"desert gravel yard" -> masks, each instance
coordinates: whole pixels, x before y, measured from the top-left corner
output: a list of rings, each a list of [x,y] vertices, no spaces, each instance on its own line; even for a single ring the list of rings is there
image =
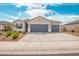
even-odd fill
[[[54,55],[57,54],[55,55],[62,54],[78,54],[79,56],[79,37],[67,34],[63,33],[27,33],[22,39],[17,42],[0,42],[0,55]]]

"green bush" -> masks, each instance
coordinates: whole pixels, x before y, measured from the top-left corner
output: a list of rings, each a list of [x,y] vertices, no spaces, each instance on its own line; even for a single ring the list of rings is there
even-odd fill
[[[0,31],[0,36],[2,34]]]
[[[20,30],[19,33],[22,33]]]
[[[11,31],[7,31],[6,33],[6,37],[8,37],[12,35],[12,32]]]
[[[19,32],[13,32],[12,37],[12,39],[17,39],[19,36]]]
[[[79,28],[78,30],[75,31],[78,32],[79,32]]]
[[[63,31],[66,32],[67,32],[67,30],[64,26]]]
[[[76,31],[75,30],[71,30],[72,33]]]

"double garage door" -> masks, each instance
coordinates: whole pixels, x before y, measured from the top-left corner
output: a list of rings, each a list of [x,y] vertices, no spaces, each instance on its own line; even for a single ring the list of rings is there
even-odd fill
[[[46,24],[32,24],[31,27],[31,32],[48,32],[48,25]]]
[[[31,32],[48,32],[48,24],[31,24]],[[57,25],[51,25],[51,32],[59,32],[59,26]]]

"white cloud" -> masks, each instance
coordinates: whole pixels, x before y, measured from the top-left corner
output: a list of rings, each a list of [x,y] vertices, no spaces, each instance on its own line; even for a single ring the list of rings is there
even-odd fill
[[[16,7],[20,7],[19,8],[22,6],[27,6],[27,8],[25,12],[26,13],[21,13],[23,14],[30,17],[31,19],[31,17],[40,16],[45,16],[45,14],[51,14],[52,15],[54,11],[50,10],[48,10],[46,9],[47,5],[55,5],[53,6],[61,5],[61,3],[49,3],[51,4],[47,3],[16,3]],[[27,16],[26,18],[28,18]],[[56,12],[55,11],[55,13],[56,13]]]
[[[72,21],[79,20],[79,15],[64,15],[62,16],[64,19],[64,23],[67,23]]]
[[[51,10],[47,10],[46,8],[48,4],[49,6],[49,4],[46,3],[44,4],[45,3],[41,4],[43,3],[39,4],[41,3],[37,3],[25,4],[27,3],[23,4],[25,3],[19,3],[21,4],[16,4],[17,7],[26,6],[27,6],[27,8],[25,12],[26,13],[22,13],[20,14],[27,17],[23,17],[26,18],[32,18],[38,16],[42,16],[47,18],[51,20],[59,20],[63,22],[63,23],[67,23],[71,21],[73,21],[79,19],[79,16],[77,15],[62,15],[57,13],[57,12]],[[57,6],[62,4],[61,3],[57,4],[59,3],[54,3],[52,4],[51,2],[50,4],[51,5]],[[51,14],[51,15],[47,17],[47,16],[44,15],[46,14]],[[56,14],[53,14],[54,13]]]
[[[52,5],[57,6],[62,5],[62,3],[49,3],[49,5],[54,6]]]
[[[15,21],[13,20],[19,19],[19,16],[21,16],[21,13],[19,13],[15,16],[7,14],[1,13],[0,14],[1,18],[2,16],[1,20],[5,20],[6,21],[6,20],[10,22]],[[5,18],[6,18],[7,19],[5,19]]]
[[[44,16],[45,14],[49,14],[54,12],[54,11],[43,9],[33,9],[25,11],[26,15],[30,15],[32,17],[40,16]]]
[[[49,16],[45,18],[47,18],[51,20],[56,20],[64,22],[63,23],[63,24],[66,23],[77,20],[79,20],[79,15],[69,15],[67,14],[63,15],[56,12],[53,12],[56,14],[52,14]]]
[[[42,4],[38,3],[18,3],[17,2],[16,7],[27,6],[29,8],[27,9],[38,8],[44,8],[49,4],[44,3],[46,4],[42,3],[44,4],[40,3]]]
[[[61,3],[16,3],[16,7],[27,6],[29,8],[27,9],[39,8],[37,9],[42,8],[46,8],[48,4],[49,5],[50,5],[54,6],[52,5],[57,6],[63,4]]]
[[[54,16],[56,15],[54,15],[47,17],[48,19],[53,20],[58,20],[63,22],[63,24],[68,23],[72,21],[79,20],[79,15],[59,15],[61,14]]]
[[[16,19],[16,17],[15,16],[3,13],[0,13],[0,16],[6,17],[14,19]]]
[[[21,13],[23,16],[28,16],[26,18],[31,18],[36,16],[44,16],[45,13],[52,13],[53,11],[50,10],[46,10],[46,8],[48,4],[44,3],[42,4],[42,3],[40,4],[40,3],[31,3],[32,4],[28,3],[27,5],[26,3],[18,3],[18,4],[16,4],[16,7],[20,8],[21,6],[27,6],[27,9],[26,10],[25,13]],[[25,17],[24,18],[25,18]]]
[[[29,3],[29,4],[26,4],[26,3],[18,3],[18,4],[16,4],[16,7],[27,6],[27,9],[26,9],[25,13],[21,13],[23,15],[29,16],[25,18],[32,18],[32,17],[36,17],[36,16],[45,16],[45,14],[50,14],[53,15],[53,13],[54,11],[51,10],[48,10],[46,9],[47,5],[49,5],[48,3]],[[50,5],[55,5],[55,6],[60,5],[61,3],[50,3]],[[56,13],[56,12],[55,12]]]

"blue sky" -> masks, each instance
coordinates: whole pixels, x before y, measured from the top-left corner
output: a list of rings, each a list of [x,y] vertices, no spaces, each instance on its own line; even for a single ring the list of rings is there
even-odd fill
[[[71,21],[78,20],[79,18],[79,4],[77,3],[33,3],[29,4],[23,3],[16,3],[18,4],[14,3],[0,3],[0,21],[4,20],[5,21],[10,21],[11,22],[17,19],[25,20],[26,19],[30,19],[37,16],[42,16],[48,19],[53,20],[58,20],[63,22],[64,23],[70,22]]]

